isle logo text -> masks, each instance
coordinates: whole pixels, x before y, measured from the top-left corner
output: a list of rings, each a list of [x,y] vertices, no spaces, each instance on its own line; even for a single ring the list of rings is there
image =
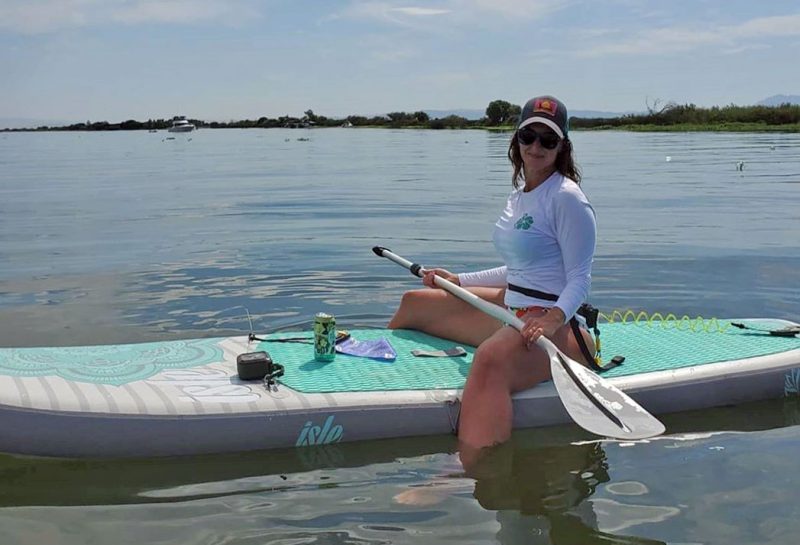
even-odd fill
[[[331,444],[340,442],[343,436],[343,427],[340,425],[334,425],[334,415],[329,415],[322,426],[316,425],[310,420],[305,423],[299,434],[296,444],[296,446],[310,446]]]

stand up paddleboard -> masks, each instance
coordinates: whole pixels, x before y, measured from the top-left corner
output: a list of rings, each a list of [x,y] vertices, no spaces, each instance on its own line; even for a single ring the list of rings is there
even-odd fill
[[[103,346],[0,349],[0,452],[59,457],[137,457],[229,452],[286,447],[307,447],[347,441],[451,433],[456,430],[462,390],[475,349],[466,345],[461,356],[454,343],[409,330],[351,329],[351,338],[362,341],[386,339],[396,351],[397,359],[390,361],[338,354],[332,363],[315,362],[312,344],[280,340],[312,336],[311,332],[280,332],[253,341],[248,336]],[[729,326],[700,327],[677,319],[601,324],[604,355],[625,355],[625,363],[601,375],[654,415],[784,396],[800,389],[800,339],[797,335],[775,336],[768,332],[798,326],[785,320],[733,320],[751,329]],[[571,421],[551,382],[514,395],[514,427],[562,425]],[[238,378],[237,356],[265,350],[284,372],[273,385]],[[413,356],[412,351],[444,355],[431,357]]]

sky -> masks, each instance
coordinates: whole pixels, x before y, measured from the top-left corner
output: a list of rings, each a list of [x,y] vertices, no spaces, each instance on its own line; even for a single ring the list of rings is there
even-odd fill
[[[435,1],[259,0],[0,0],[0,118],[113,122],[186,116],[216,122],[302,114],[306,109],[330,117],[424,110],[482,109],[498,98],[518,105],[539,94],[554,94],[573,110],[642,111],[649,105],[671,101],[705,106],[754,103],[775,94],[800,95],[800,2],[779,0],[441,0]]]

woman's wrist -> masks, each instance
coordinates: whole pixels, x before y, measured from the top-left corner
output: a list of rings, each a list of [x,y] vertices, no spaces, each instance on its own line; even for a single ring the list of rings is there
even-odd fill
[[[560,307],[554,306],[549,309],[547,316],[555,321],[558,321],[560,325],[566,324],[566,316],[564,312]]]

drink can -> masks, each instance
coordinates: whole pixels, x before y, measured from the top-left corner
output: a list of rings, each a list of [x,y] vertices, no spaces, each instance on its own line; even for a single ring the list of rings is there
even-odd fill
[[[318,361],[331,361],[335,359],[336,329],[335,316],[325,313],[319,313],[315,315],[313,328],[314,334],[314,358]]]

